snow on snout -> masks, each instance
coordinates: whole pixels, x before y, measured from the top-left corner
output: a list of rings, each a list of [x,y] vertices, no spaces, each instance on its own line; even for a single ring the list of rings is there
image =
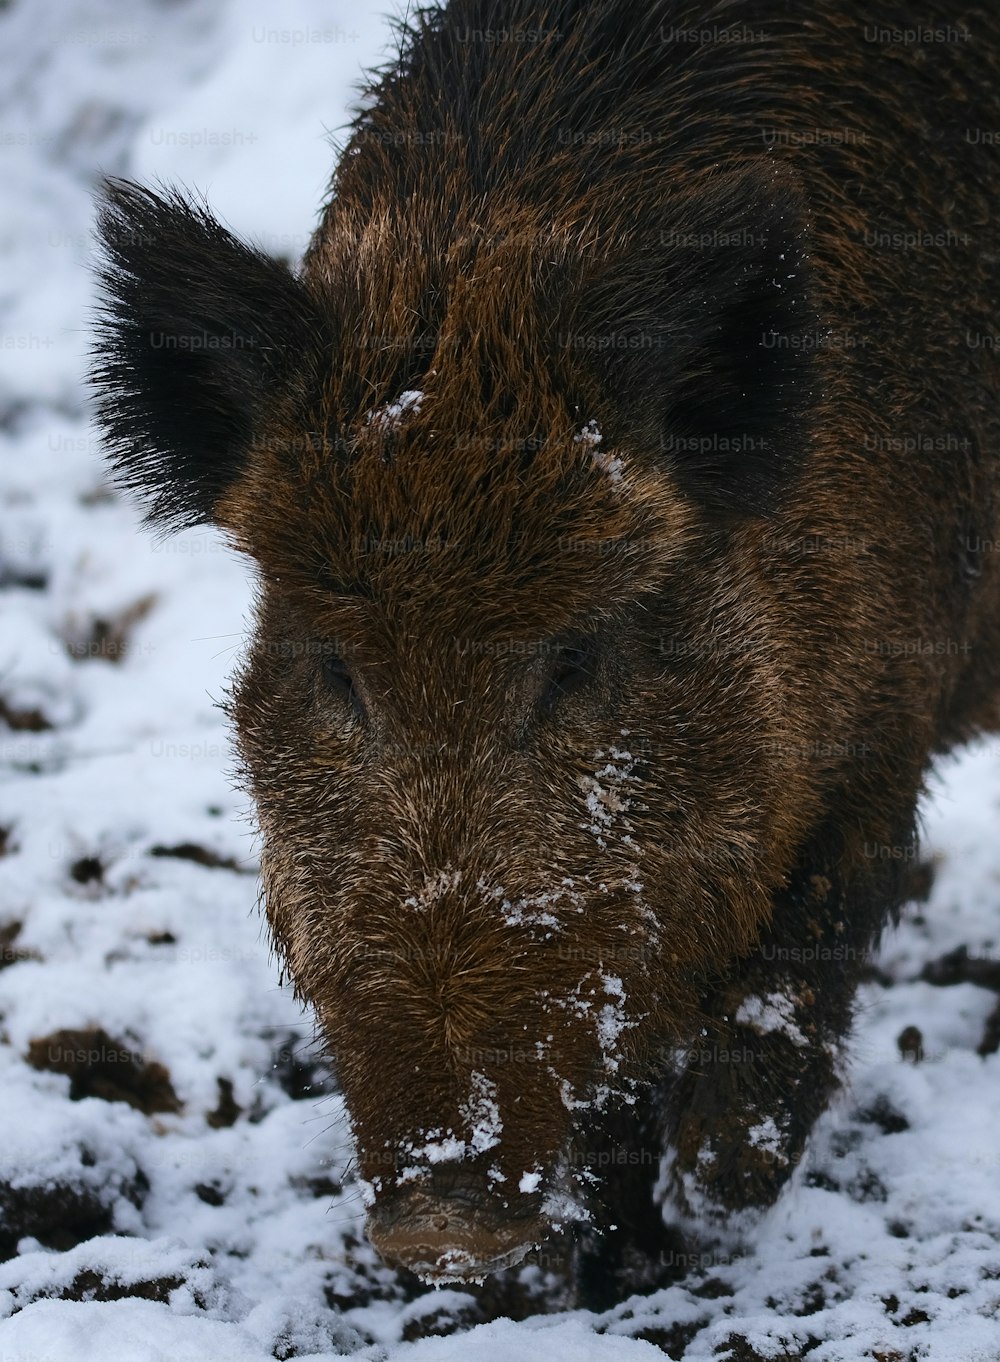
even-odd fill
[[[775,1033],[783,1034],[798,1047],[806,1046],[807,1040],[795,1022],[795,999],[773,992],[763,996],[749,996],[743,1000],[735,1016],[736,1023],[749,1027],[760,1035]]]
[[[591,775],[578,777],[578,783],[585,794],[590,821],[583,824],[594,836],[600,849],[606,849],[606,838],[614,832],[623,843],[632,844],[632,825],[625,816],[630,807],[630,801],[626,787],[630,782],[637,782],[639,778],[634,772],[635,761],[630,752],[612,746],[607,754],[610,758]],[[600,749],[595,752],[595,760],[601,762],[606,754]],[[619,820],[622,831],[618,831]]]
[[[625,1030],[636,1025],[636,1021],[627,1020],[625,1009],[626,996],[622,978],[602,972],[601,979],[605,993],[613,1000],[602,1006],[597,1016],[597,1036],[604,1057],[605,1069],[614,1072],[619,1066],[617,1054],[620,1038]]]
[[[415,894],[407,896],[403,901],[404,906],[418,910],[425,910],[438,900],[457,888],[461,879],[461,871],[448,869],[439,871],[432,875],[428,875],[422,888]]]
[[[462,1115],[472,1131],[469,1143],[470,1150],[477,1155],[499,1145],[502,1125],[497,1098],[497,1085],[483,1073],[477,1071],[472,1074],[472,1090],[469,1101],[462,1107]]]

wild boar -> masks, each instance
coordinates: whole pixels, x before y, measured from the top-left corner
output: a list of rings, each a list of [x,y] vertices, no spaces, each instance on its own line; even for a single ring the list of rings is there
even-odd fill
[[[556,1226],[577,1225],[580,1299],[599,1302],[652,1279],[670,1226],[747,1230],[787,1180],[835,1087],[857,983],[872,944],[905,897],[921,786],[934,754],[1000,723],[1000,388],[997,358],[1000,10],[925,6],[918,28],[902,4],[819,0],[800,13],[782,2],[454,0],[401,26],[398,56],[366,91],[319,226],[298,274],[236,238],[186,195],[111,182],[100,219],[104,300],[94,367],[96,409],[113,471],[161,528],[210,521],[257,564],[257,625],[231,695],[231,719],[262,830],[267,921],[299,994],[315,1007],[350,1110],[372,1241],[385,1258],[435,1282],[478,1279],[519,1261]]]

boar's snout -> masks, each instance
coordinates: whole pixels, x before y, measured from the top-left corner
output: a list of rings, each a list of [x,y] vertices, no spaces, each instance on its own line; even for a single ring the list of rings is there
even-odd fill
[[[477,1179],[436,1169],[427,1183],[398,1189],[378,1201],[368,1212],[367,1235],[381,1256],[392,1265],[408,1268],[426,1281],[439,1282],[480,1280],[489,1274],[517,1264],[546,1237],[549,1227],[540,1210],[540,1195],[518,1196],[516,1210],[485,1190]]]

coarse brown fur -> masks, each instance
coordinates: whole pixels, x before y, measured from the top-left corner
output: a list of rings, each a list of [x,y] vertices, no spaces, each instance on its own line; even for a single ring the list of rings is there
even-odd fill
[[[593,1220],[578,1257],[585,1300],[653,1279],[663,1220],[720,1220],[774,1200],[836,1084],[836,1061],[866,951],[903,896],[918,797],[931,756],[1000,720],[1000,539],[1000,374],[995,347],[969,343],[997,329],[999,156],[983,128],[1000,132],[1000,17],[987,5],[935,6],[918,21],[960,36],[909,43],[868,33],[914,25],[903,5],[732,0],[716,4],[457,0],[415,17],[357,121],[299,279],[241,245],[187,200],[112,185],[103,219],[109,303],[95,371],[100,413],[121,480],[144,491],[161,522],[213,519],[260,567],[259,621],[231,708],[262,830],[267,917],[299,993],[314,1004],[338,1067],[375,1206],[404,1203],[415,1184],[449,1192],[438,1156],[449,1139],[465,1192],[496,1217],[565,1219],[567,1191]],[[161,331],[190,343],[154,347]]]

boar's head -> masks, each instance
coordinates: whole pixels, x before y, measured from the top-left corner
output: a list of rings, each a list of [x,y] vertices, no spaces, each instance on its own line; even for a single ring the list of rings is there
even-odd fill
[[[119,482],[140,492],[158,526],[213,522],[256,563],[257,626],[232,692],[231,717],[263,836],[263,884],[268,922],[299,993],[316,1007],[350,1109],[373,1241],[387,1257],[437,1281],[480,1276],[517,1260],[555,1224],[584,1215],[589,1175],[576,1153],[602,1110],[625,1105],[697,1031],[703,982],[754,943],[811,815],[810,793],[779,758],[792,704],[781,644],[781,597],[752,550],[807,446],[810,367],[800,348],[767,346],[766,334],[792,335],[808,315],[794,196],[751,174],[714,177],[661,216],[681,229],[656,242],[633,230],[602,237],[592,222],[545,225],[511,209],[493,233],[479,221],[450,222],[446,241],[410,219],[326,223],[300,276],[232,237],[199,205],[121,182],[108,186],[101,222],[105,299],[93,373],[99,419]],[[704,249],[704,227],[744,232],[743,245]]]

